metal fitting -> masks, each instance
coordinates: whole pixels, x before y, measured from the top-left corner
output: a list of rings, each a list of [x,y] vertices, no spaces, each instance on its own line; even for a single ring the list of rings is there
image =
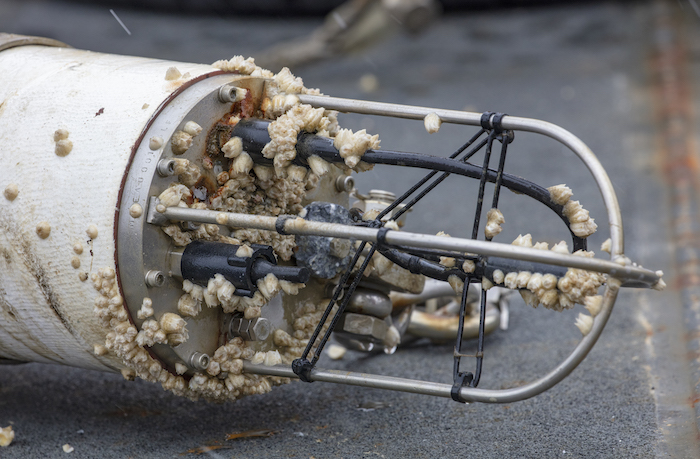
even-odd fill
[[[344,313],[341,317],[335,330],[339,332],[346,333],[353,335],[357,339],[368,340],[377,343],[383,343],[387,333],[388,327],[385,321],[381,319],[363,314],[349,313]]]
[[[148,287],[162,287],[165,282],[165,276],[163,272],[156,270],[148,270],[145,276],[145,282]]]
[[[219,90],[219,100],[223,103],[233,103],[241,101],[245,97],[246,89],[237,87],[230,85],[222,85]]]
[[[392,302],[389,296],[377,290],[358,287],[351,297],[346,309],[348,312],[373,316],[378,318],[383,319],[390,315],[392,311]]]
[[[268,319],[264,318],[247,319],[240,317],[235,317],[230,321],[229,332],[230,336],[237,336],[247,341],[262,341],[267,339],[270,335],[272,331],[272,325]]]
[[[166,177],[174,175],[175,161],[171,159],[162,159],[158,161],[156,169],[159,175],[163,177]]]
[[[190,355],[189,362],[190,366],[196,370],[201,371],[206,370],[210,362],[210,358],[207,354],[195,351]]]
[[[349,193],[353,190],[355,185],[354,178],[350,176],[346,175],[341,175],[336,178],[335,185],[337,192],[345,192]]]

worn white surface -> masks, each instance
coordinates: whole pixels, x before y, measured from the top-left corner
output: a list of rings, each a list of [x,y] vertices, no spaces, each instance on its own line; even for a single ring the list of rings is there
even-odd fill
[[[0,357],[29,361],[53,362],[100,370],[119,368],[121,363],[109,354],[97,357],[93,345],[105,343],[104,333],[93,314],[94,290],[90,281],[80,281],[80,273],[92,273],[103,267],[115,267],[114,221],[119,189],[131,151],[146,123],[164,100],[187,79],[165,80],[166,70],[174,65],[184,75],[195,77],[214,69],[208,66],[103,54],[64,48],[25,46],[0,52],[0,189],[16,183],[20,194],[12,202],[0,195]],[[71,152],[63,157],[57,156],[54,135],[57,129],[65,129],[72,144]],[[37,224],[44,220],[51,225],[49,238],[41,239],[36,234]],[[81,264],[76,270],[71,263],[76,256],[73,248],[79,242],[86,249],[77,256]],[[93,240],[86,232],[90,225],[95,225],[99,234]]]

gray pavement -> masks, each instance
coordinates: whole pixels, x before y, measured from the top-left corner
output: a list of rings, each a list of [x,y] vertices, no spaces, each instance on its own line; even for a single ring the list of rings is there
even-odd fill
[[[212,457],[543,457],[697,457],[697,436],[686,358],[681,306],[673,287],[664,292],[623,291],[600,342],[574,373],[553,389],[531,400],[505,405],[463,405],[438,398],[317,383],[297,383],[274,389],[271,393],[221,405],[184,400],[142,381],[126,382],[121,376],[40,364],[0,367],[0,426],[13,425],[17,437],[11,447],[0,449],[0,458],[61,457],[64,442],[75,447],[74,457],[173,457],[209,444],[226,447],[207,452]],[[662,179],[662,161],[656,152],[652,83],[648,67],[655,6],[650,2],[594,3],[575,6],[487,11],[448,16],[426,34],[417,38],[395,37],[359,55],[295,70],[307,84],[331,95],[456,109],[491,110],[551,121],[573,131],[595,151],[614,182],[626,226],[626,253],[635,261],[673,276],[667,217],[668,194]],[[0,31],[49,36],[83,49],[207,63],[236,54],[252,55],[277,42],[302,35],[320,23],[320,18],[300,19],[223,18],[116,11],[133,33],[128,37],[105,8],[54,2],[0,0]],[[556,365],[574,348],[580,334],[573,324],[578,310],[560,314],[528,307],[514,296],[509,331],[488,335],[482,388],[507,388],[530,381]],[[508,170],[546,186],[566,182],[600,225],[600,233],[591,237],[590,246],[596,252],[607,236],[601,197],[587,173],[558,143],[532,135],[518,134],[508,159]],[[448,382],[451,377],[451,346],[418,341],[390,356],[350,353],[340,362],[323,361],[323,366]],[[384,148],[446,155],[474,131],[448,126],[430,137],[419,122],[345,115],[341,124],[379,133]],[[449,179],[409,217],[409,230],[464,235],[473,210],[473,184]],[[502,209],[506,219],[500,241],[510,241],[520,233],[531,232],[536,240],[555,242],[567,235],[549,214],[512,193],[504,193]],[[379,168],[358,177],[358,186],[399,192],[421,175],[417,172]],[[226,441],[226,434],[255,430],[275,431],[270,437]],[[359,79],[369,73],[379,79],[379,90],[368,95],[360,89]],[[692,16],[687,19],[693,34],[700,25]]]

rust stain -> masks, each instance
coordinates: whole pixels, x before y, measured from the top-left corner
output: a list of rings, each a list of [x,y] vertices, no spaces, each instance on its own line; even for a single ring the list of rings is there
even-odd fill
[[[97,113],[96,111],[95,117],[96,117],[104,113],[104,108],[100,108],[98,111]]]

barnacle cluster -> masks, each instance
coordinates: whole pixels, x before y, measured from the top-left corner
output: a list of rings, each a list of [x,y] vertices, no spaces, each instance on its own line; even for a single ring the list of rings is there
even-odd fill
[[[579,201],[573,201],[570,199],[573,194],[572,190],[564,184],[548,187],[551,200],[555,203],[563,206],[563,214],[567,217],[571,231],[578,237],[585,238],[595,233],[597,226],[593,218],[591,218],[588,211],[582,207]]]

